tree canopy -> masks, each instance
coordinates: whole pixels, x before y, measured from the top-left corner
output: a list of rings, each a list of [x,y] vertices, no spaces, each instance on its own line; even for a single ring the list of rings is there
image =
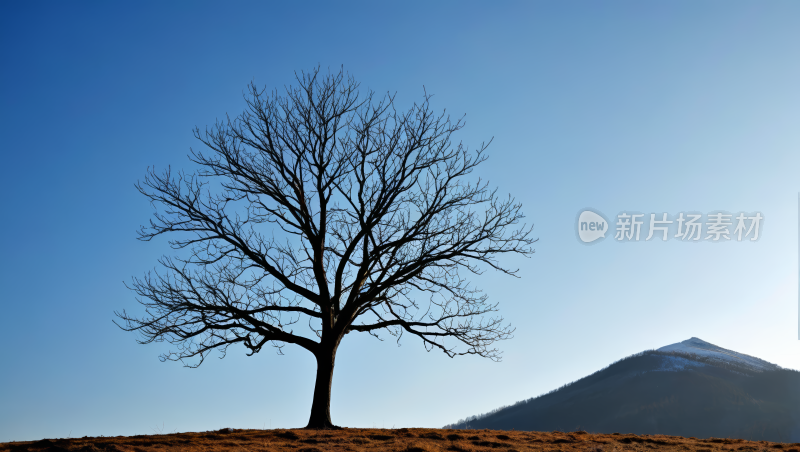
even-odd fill
[[[486,159],[488,142],[473,150],[450,139],[465,123],[432,111],[429,94],[406,111],[397,111],[394,96],[359,95],[359,84],[343,72],[322,74],[319,69],[297,75],[298,86],[269,92],[250,84],[245,95],[246,111],[195,134],[207,149],[191,152],[189,157],[200,169],[192,173],[150,170],[136,187],[157,209],[149,224],[140,228],[139,239],[147,241],[168,233],[171,247],[185,251],[182,256],[161,258],[162,272],[152,272],[128,284],[147,311],[142,318],[118,312],[122,329],[141,333],[140,343],[168,341],[177,347],[161,357],[197,367],[211,350],[242,344],[252,356],[268,344],[280,350],[290,343],[314,353],[319,366],[309,427],[330,427],[330,391],[336,351],[344,335],[353,332],[416,336],[428,350],[438,349],[449,356],[472,354],[497,360],[500,356],[494,342],[509,338],[513,330],[496,312],[498,308],[470,280],[488,268],[514,276],[516,272],[497,261],[502,254],[532,254],[532,228],[521,224],[521,206],[511,197],[501,197],[483,181],[465,178]]]

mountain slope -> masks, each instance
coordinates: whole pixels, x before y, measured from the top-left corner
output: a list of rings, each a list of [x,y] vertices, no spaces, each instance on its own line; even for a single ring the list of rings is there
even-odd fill
[[[688,340],[660,348],[656,351],[667,352],[671,352],[681,355],[692,355],[705,361],[714,363],[715,365],[727,367],[737,367],[747,370],[757,372],[767,370],[780,370],[779,366],[751,356],[722,348],[694,337]]]
[[[552,431],[584,430],[607,433],[663,434],[698,438],[721,437],[777,441],[800,441],[800,372],[784,369],[762,360],[718,347],[696,338],[629,357],[591,375],[543,396],[527,400],[482,416],[474,416],[447,427],[458,428]]]

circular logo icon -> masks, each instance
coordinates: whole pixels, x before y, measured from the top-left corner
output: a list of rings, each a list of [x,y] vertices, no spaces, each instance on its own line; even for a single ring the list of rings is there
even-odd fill
[[[591,244],[599,240],[604,239],[609,228],[609,223],[600,213],[590,209],[584,209],[578,214],[576,227],[578,240],[585,244]]]

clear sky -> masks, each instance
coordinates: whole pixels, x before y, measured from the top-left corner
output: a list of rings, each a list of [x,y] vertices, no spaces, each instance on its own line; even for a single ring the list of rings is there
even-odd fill
[[[787,1],[555,2],[60,2],[0,2],[0,125],[3,168],[0,279],[0,441],[235,428],[303,427],[307,421],[313,388],[314,358],[302,349],[287,347],[282,357],[269,348],[250,358],[235,347],[224,360],[210,359],[197,370],[157,360],[167,345],[142,345],[112,324],[113,311],[139,307],[123,283],[154,268],[159,256],[172,253],[165,241],[137,242],[135,230],[150,219],[152,207],[133,187],[149,166],[187,168],[189,147],[201,148],[190,132],[243,109],[242,92],[250,81],[271,89],[293,83],[294,71],[343,66],[368,90],[397,92],[397,104],[404,108],[421,99],[423,88],[434,95],[432,106],[466,118],[467,126],[455,137],[474,147],[494,136],[489,159],[476,174],[518,199],[539,240],[534,257],[506,260],[519,270],[520,279],[489,273],[475,280],[517,330],[513,339],[502,343],[503,362],[426,352],[414,338],[380,342],[367,335],[347,335],[337,356],[331,410],[334,423],[352,427],[436,427],[554,389],[634,353],[695,337],[790,368],[800,369],[798,330],[798,193],[800,189],[800,3]],[[611,237],[588,247],[576,240],[576,215],[589,206],[613,221],[618,213],[760,212],[764,218],[758,242],[683,243],[678,240],[618,243]]]

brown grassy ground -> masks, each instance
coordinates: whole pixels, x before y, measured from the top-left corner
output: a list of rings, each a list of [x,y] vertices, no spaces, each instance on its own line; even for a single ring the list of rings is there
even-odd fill
[[[653,450],[675,452],[725,452],[729,451],[760,452],[800,452],[800,443],[790,444],[714,438],[704,440],[660,435],[602,434],[591,434],[584,432],[533,432],[476,430],[408,429],[348,429],[319,431],[299,430],[242,430],[224,429],[214,432],[144,435],[128,437],[110,437],[45,440],[29,442],[0,443],[0,452],[255,452],[278,451],[307,452],[334,452],[401,451],[410,452],[478,451],[592,452],[649,452]]]

